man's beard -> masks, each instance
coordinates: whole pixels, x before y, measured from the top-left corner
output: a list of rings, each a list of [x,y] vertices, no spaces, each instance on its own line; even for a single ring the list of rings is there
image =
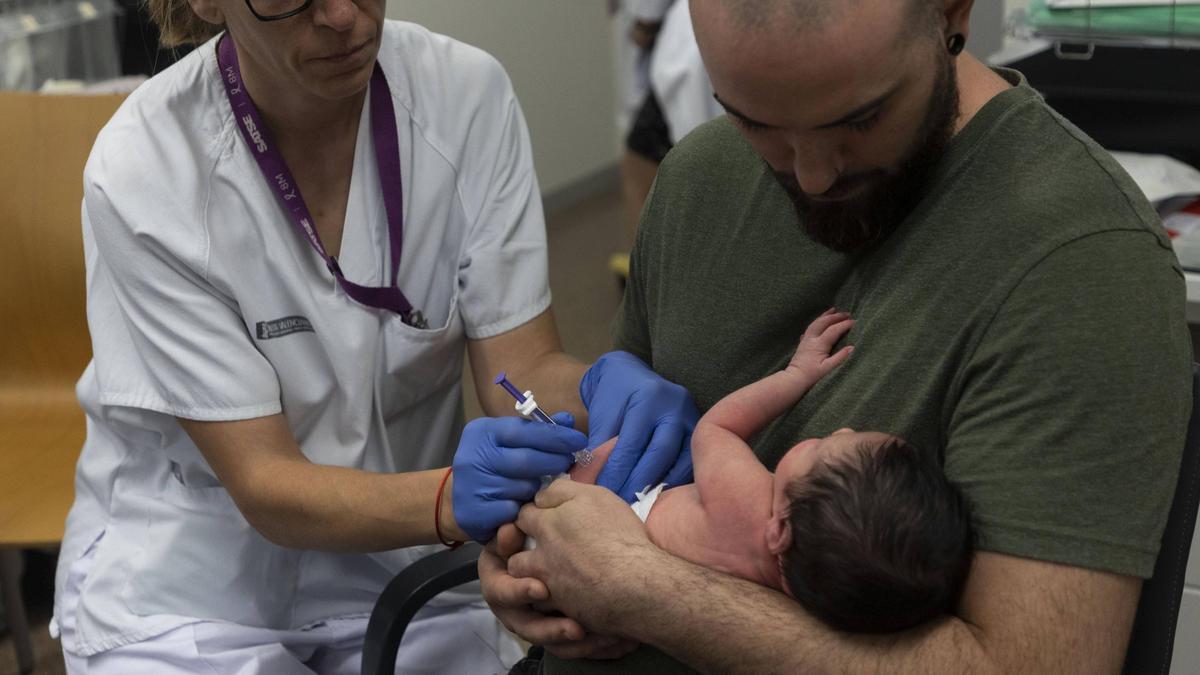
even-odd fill
[[[945,55],[939,62],[939,75],[935,82],[928,113],[909,151],[896,169],[890,171],[881,169],[838,180],[843,181],[868,181],[872,184],[861,194],[843,201],[827,202],[813,200],[804,193],[794,175],[786,172],[771,172],[791,198],[805,232],[816,242],[836,251],[847,253],[862,253],[878,245],[894,232],[920,201],[929,179],[942,158],[953,136],[959,109],[959,97],[954,60]]]

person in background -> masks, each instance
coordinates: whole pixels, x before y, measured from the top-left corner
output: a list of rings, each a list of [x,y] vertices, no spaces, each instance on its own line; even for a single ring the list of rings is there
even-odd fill
[[[622,68],[625,92],[618,127],[626,138],[620,166],[623,204],[631,237],[635,236],[638,220],[660,163],[673,146],[696,127],[724,113],[713,98],[713,92],[694,38],[687,0],[625,0],[617,17],[618,31],[629,25],[627,37],[620,42],[626,48],[618,52],[618,66]],[[628,277],[628,254],[618,253],[610,260],[610,268],[621,277]]]

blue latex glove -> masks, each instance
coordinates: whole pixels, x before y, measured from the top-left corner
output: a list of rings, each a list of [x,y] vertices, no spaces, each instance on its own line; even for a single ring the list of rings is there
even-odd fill
[[[616,351],[604,355],[585,373],[580,384],[580,395],[589,413],[589,430],[588,447],[593,448],[619,434],[619,439],[596,483],[611,489],[628,502],[633,502],[637,491],[664,481],[673,486],[692,482],[692,465],[690,447],[691,434],[700,416],[689,392],[683,387],[663,379],[638,358],[628,352]]]
[[[485,543],[491,540],[500,526],[515,520],[521,506],[532,499],[540,487],[540,477],[564,473],[573,462],[572,453],[584,448],[587,438],[574,428],[574,416],[564,412],[552,416],[558,426],[513,417],[476,419],[466,425],[453,461],[452,503],[457,524],[474,540]]]

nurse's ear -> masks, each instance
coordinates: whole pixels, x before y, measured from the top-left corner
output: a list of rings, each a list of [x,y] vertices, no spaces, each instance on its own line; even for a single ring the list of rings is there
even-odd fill
[[[187,1],[195,15],[206,22],[216,25],[224,25],[225,21],[220,4],[217,0],[187,0]]]

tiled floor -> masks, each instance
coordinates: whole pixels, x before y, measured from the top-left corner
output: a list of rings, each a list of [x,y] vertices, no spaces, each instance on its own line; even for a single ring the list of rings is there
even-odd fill
[[[551,283],[554,309],[565,349],[572,354],[589,362],[607,350],[609,343],[609,322],[620,300],[616,279],[607,269],[608,255],[627,246],[628,238],[622,225],[622,215],[617,194],[598,196],[548,216]],[[30,555],[26,583],[27,604],[33,631],[37,675],[57,675],[65,672],[58,643],[50,639],[47,632],[53,586],[53,559],[44,555]],[[0,639],[0,675],[13,675],[17,672],[13,645],[10,637],[4,634]],[[477,416],[479,411],[470,378],[464,377],[467,414],[471,417]]]

